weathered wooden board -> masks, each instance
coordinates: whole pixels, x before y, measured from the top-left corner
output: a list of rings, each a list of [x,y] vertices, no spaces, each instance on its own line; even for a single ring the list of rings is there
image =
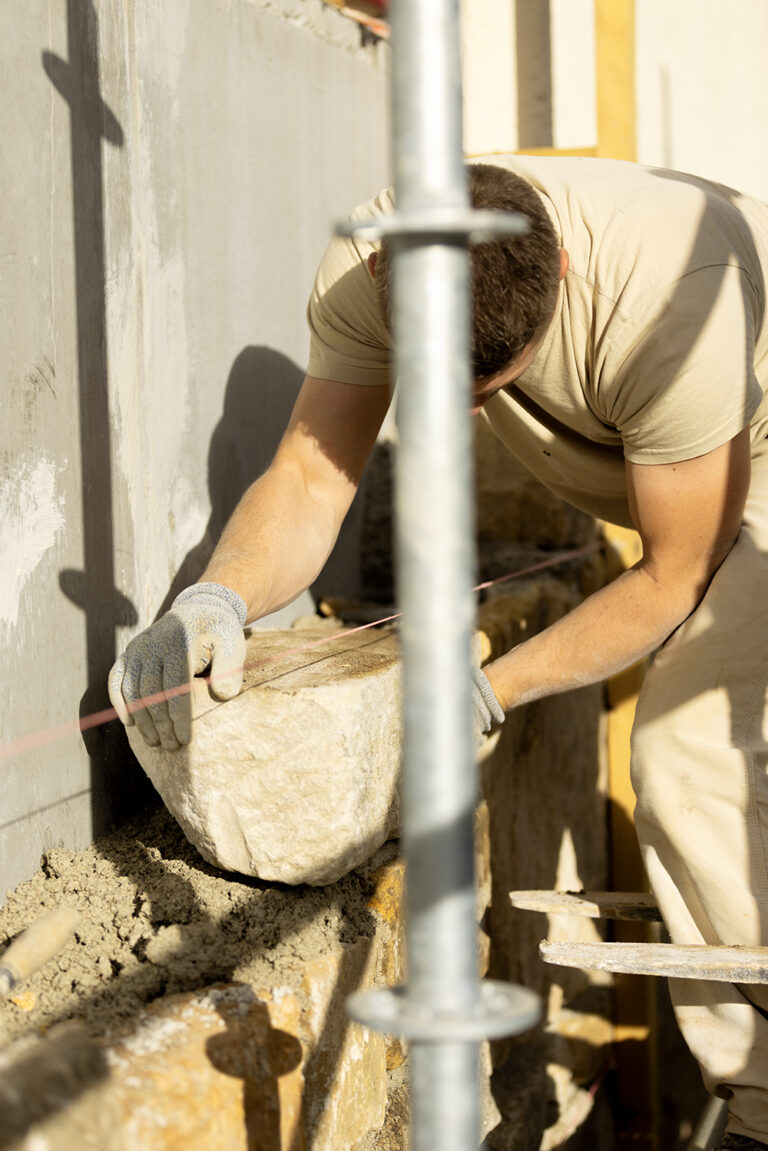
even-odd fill
[[[768,984],[768,947],[753,948],[737,946],[681,945],[649,943],[580,943],[554,942],[543,940],[539,949],[541,957],[548,963],[583,969],[669,977],[692,978],[739,983]]]
[[[626,920],[660,921],[661,917],[653,895],[644,893],[584,892],[564,892],[540,890],[522,890],[510,892],[509,897],[513,907],[552,914],[569,914],[595,918]]]

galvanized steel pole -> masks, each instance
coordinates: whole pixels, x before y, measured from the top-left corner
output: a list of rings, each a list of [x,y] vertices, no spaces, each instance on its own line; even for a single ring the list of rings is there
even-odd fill
[[[464,236],[425,244],[423,236],[392,238],[393,328],[399,399],[396,514],[403,664],[404,740],[403,814],[408,896],[407,939],[409,997],[434,1011],[472,1011],[479,997],[474,879],[473,824],[476,790],[471,720],[470,648],[473,618],[474,520],[471,499],[468,255]],[[393,119],[396,204],[403,216],[436,208],[468,209],[467,181],[462,160],[458,3],[441,0],[393,0]],[[410,1049],[412,1151],[464,1151],[479,1144],[478,1044],[412,1040]]]
[[[474,533],[470,411],[468,240],[525,230],[520,219],[470,211],[463,160],[458,0],[393,0],[393,117],[396,212],[367,233],[387,236],[391,253],[395,374],[399,388],[396,516],[403,667],[404,731],[403,823],[407,873],[408,989],[388,997],[369,993],[353,997],[349,1011],[362,1022],[410,1038],[412,1151],[468,1151],[479,1143],[478,1043],[486,1036],[521,1031],[537,1020],[539,1002],[529,991],[478,982],[473,830],[477,786],[471,717],[471,642],[474,613]],[[364,236],[365,225],[352,230]]]

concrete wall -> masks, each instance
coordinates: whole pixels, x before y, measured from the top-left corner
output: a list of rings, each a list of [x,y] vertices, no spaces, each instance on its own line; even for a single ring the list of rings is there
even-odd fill
[[[735,5],[723,0],[637,0],[636,44],[637,78],[637,152],[640,161],[700,173],[768,200],[768,155],[762,143],[768,110],[768,74],[765,67],[765,46],[768,41],[768,8],[763,0],[742,0]]]
[[[319,0],[11,0],[0,7],[0,105],[4,109],[0,178],[4,190],[0,247],[0,643],[5,656],[0,674],[0,742],[54,727],[106,706],[105,677],[117,651],[157,614],[173,587],[194,579],[239,494],[269,461],[302,377],[307,350],[304,305],[333,220],[388,182],[385,46],[363,42],[362,29]],[[3,759],[0,817],[0,893],[35,871],[44,848],[85,846],[100,827],[138,803],[144,785],[116,724]],[[349,564],[336,569],[334,587],[356,577]]]

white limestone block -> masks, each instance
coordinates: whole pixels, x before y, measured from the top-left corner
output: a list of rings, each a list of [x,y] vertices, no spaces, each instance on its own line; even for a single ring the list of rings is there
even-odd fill
[[[398,781],[401,755],[400,668],[396,640],[390,628],[363,631],[296,652],[319,638],[316,627],[275,631],[255,630],[247,640],[246,670],[241,694],[226,703],[213,700],[203,679],[195,682],[188,698],[193,718],[192,744],[173,752],[147,746],[135,727],[128,728],[132,749],[182,830],[207,861],[223,869],[290,884],[323,884],[333,882],[361,863],[398,830]]]

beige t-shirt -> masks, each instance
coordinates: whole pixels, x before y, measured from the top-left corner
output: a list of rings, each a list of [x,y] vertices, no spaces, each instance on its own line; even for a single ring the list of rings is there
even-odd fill
[[[482,415],[522,464],[552,490],[576,506],[613,522],[629,524],[623,459],[641,463],[671,463],[699,456],[720,446],[749,424],[753,443],[768,435],[768,325],[764,322],[768,265],[768,205],[698,178],[617,161],[581,158],[494,156],[485,161],[507,167],[529,180],[540,194],[570,260],[551,326],[531,366],[521,377],[487,402]],[[332,240],[320,265],[307,313],[311,334],[309,372],[316,377],[351,383],[376,384],[388,381],[392,344],[378,307],[366,257],[376,246],[339,238]],[[361,220],[393,210],[391,189],[352,213]]]

